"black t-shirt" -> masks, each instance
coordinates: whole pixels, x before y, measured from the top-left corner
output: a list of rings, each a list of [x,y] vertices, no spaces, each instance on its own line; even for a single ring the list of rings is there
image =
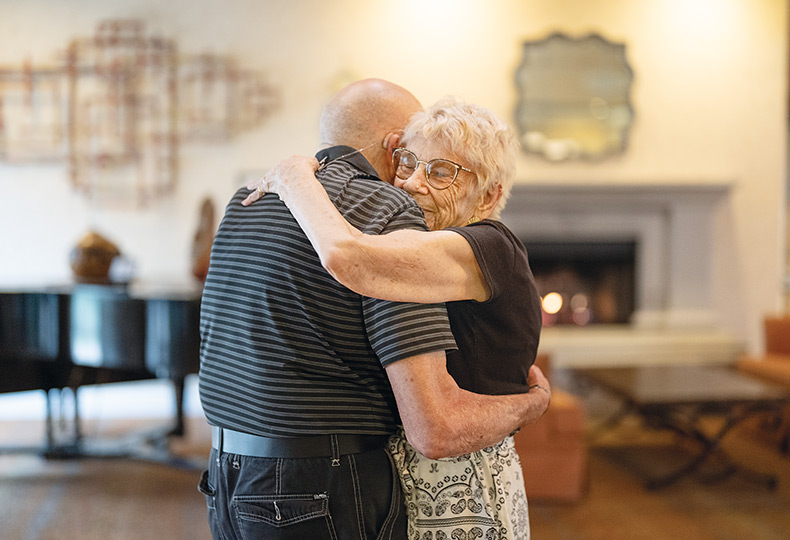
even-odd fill
[[[528,372],[536,357],[542,321],[540,299],[528,261],[526,249],[521,241],[501,222],[490,220],[484,220],[467,226],[449,228],[465,238],[471,246],[491,293],[489,300],[482,302],[468,300],[447,303],[448,313],[458,349],[447,353],[448,370],[461,388],[478,393],[494,395],[528,392]]]

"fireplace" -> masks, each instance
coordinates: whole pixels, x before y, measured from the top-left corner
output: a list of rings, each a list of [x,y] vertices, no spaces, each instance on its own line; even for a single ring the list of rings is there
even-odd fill
[[[542,301],[544,326],[565,325],[586,326],[592,324],[629,324],[635,308],[635,281],[636,241],[591,241],[585,242],[563,241],[527,241],[526,245],[531,266]]]
[[[733,362],[743,345],[721,328],[714,293],[714,250],[716,234],[724,234],[717,220],[727,208],[730,184],[609,184],[605,185],[525,184],[516,185],[501,219],[525,243],[541,294],[558,293],[564,307],[545,316],[540,349],[552,356],[555,365],[614,365],[665,362]],[[582,311],[586,301],[589,313]],[[574,321],[574,309],[580,313]]]

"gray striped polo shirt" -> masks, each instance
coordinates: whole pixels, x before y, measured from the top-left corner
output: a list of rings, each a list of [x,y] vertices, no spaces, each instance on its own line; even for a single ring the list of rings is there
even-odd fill
[[[383,367],[394,361],[429,352],[455,349],[444,305],[426,305],[390,302],[363,297],[338,284],[320,264],[320,260],[293,217],[276,195],[267,195],[247,208],[240,204],[249,192],[241,188],[229,203],[215,239],[201,305],[201,362],[199,380],[201,402],[209,424],[265,436],[283,437],[331,433],[391,434],[398,421],[394,398]],[[323,153],[344,158],[331,161],[318,175],[329,196],[348,221],[367,234],[381,234],[403,228],[426,229],[422,212],[410,196],[375,177],[375,171],[361,155],[344,156],[353,149],[338,146]]]

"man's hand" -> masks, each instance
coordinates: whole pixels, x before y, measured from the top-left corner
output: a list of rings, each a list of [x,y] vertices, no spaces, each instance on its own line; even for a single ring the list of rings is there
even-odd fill
[[[248,206],[259,199],[267,193],[276,193],[282,196],[284,190],[303,179],[314,180],[315,174],[319,167],[318,161],[313,157],[295,155],[282,161],[269,171],[261,178],[248,184],[247,188],[254,191],[243,200],[241,205]]]
[[[529,372],[528,376],[529,394],[538,397],[539,401],[546,404],[542,405],[539,404],[534,410],[536,415],[525,423],[534,423],[543,415],[550,405],[551,395],[551,388],[548,380],[544,375],[541,369],[537,365],[532,365]]]

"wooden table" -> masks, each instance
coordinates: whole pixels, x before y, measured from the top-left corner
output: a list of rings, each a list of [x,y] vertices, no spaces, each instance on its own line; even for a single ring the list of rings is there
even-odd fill
[[[753,480],[775,489],[777,481],[775,476],[756,473],[730,460],[723,451],[720,444],[723,438],[734,426],[755,413],[768,411],[780,414],[783,406],[790,400],[790,393],[783,389],[746,376],[726,366],[708,365],[664,365],[653,366],[605,368],[574,368],[574,373],[613,394],[622,400],[624,407],[607,423],[613,423],[629,413],[636,412],[650,425],[669,429],[697,443],[700,450],[687,464],[665,476],[649,480],[646,485],[650,490],[664,487],[697,470],[714,454],[727,465],[722,478],[738,470]],[[724,421],[720,428],[711,433],[702,426],[702,419],[712,415],[723,417]]]

